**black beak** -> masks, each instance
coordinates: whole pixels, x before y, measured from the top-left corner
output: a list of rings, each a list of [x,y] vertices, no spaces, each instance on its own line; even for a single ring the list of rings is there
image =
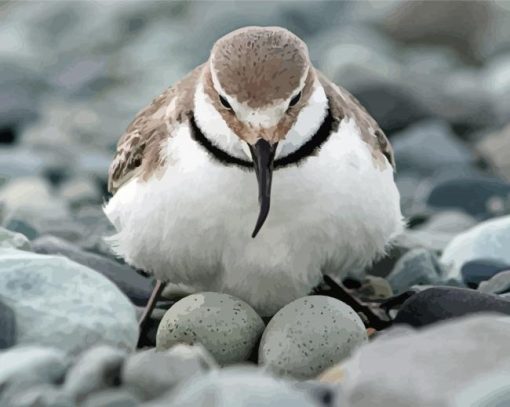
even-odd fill
[[[259,201],[260,209],[258,218],[252,234],[252,238],[256,237],[267,217],[270,207],[271,189],[273,165],[277,143],[272,145],[265,140],[261,139],[253,146],[249,145],[257,178],[259,190]]]

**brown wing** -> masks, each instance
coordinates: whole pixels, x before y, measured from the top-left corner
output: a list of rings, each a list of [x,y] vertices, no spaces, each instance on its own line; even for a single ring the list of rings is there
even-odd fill
[[[195,69],[184,78],[152,101],[150,105],[138,113],[118,142],[115,156],[109,170],[108,190],[113,194],[125,183],[134,176],[142,175],[145,180],[156,170],[165,164],[164,159],[160,154],[162,143],[172,135],[173,128],[186,119],[193,106],[193,96],[196,83],[202,70],[203,64]]]
[[[332,115],[341,121],[345,116],[355,120],[360,129],[362,139],[371,147],[373,156],[375,160],[379,159],[381,154],[385,156],[392,166],[395,168],[395,163],[393,151],[388,139],[377,123],[355,97],[350,94],[347,90],[333,83],[329,80],[321,73],[317,72],[319,80],[324,88],[330,103],[330,108]]]

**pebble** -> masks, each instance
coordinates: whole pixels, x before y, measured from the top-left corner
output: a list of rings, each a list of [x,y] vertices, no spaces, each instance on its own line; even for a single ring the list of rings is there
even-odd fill
[[[503,215],[509,212],[510,206],[510,183],[495,178],[483,177],[462,177],[464,178],[450,179],[437,182],[433,187],[426,198],[426,204],[430,207],[436,210],[452,209],[460,209],[473,216],[482,219]]]
[[[413,332],[406,330],[404,334],[396,334],[384,339],[376,339],[359,350],[352,358],[341,365],[344,376],[342,383],[349,407],[399,406],[427,407],[434,406],[488,406],[505,405],[508,395],[508,380],[510,357],[510,318],[507,316],[479,314],[448,321]]]
[[[15,313],[17,324],[17,344],[36,344],[52,346],[76,355],[97,344],[108,344],[128,350],[135,349],[138,337],[138,327],[133,306],[121,291],[110,281],[93,270],[62,257],[43,255],[11,249],[0,249],[0,297]]]
[[[253,406],[268,407],[272,406],[285,407],[315,407],[319,405],[310,397],[306,396],[303,392],[292,387],[290,383],[273,378],[255,368],[241,367],[229,367],[183,383],[182,385],[167,397],[143,407],[194,407],[198,406],[219,407],[246,407]]]
[[[58,191],[59,196],[73,206],[78,206],[86,204],[101,204],[101,195],[96,181],[89,177],[74,177],[61,184]]]
[[[457,139],[447,123],[439,120],[424,120],[416,123],[399,133],[394,135],[392,139],[393,148],[400,171],[412,173],[425,177],[430,175],[439,170],[454,168],[457,171],[463,168],[470,168],[474,161],[474,157],[467,147],[461,141]]]
[[[0,226],[0,248],[11,248],[23,250],[31,250],[31,245],[29,241],[25,236],[20,233],[13,232]]]
[[[20,233],[26,237],[27,239],[32,240],[38,237],[39,233],[33,226],[22,220],[14,217],[7,220],[5,227],[7,229],[14,232]]]
[[[507,181],[510,182],[510,124],[509,124],[496,133],[488,135],[483,138],[477,143],[476,148],[477,152],[481,155],[482,159],[499,175]]]
[[[133,268],[126,264],[121,264],[113,260],[97,254],[82,250],[75,245],[55,236],[46,235],[38,238],[32,242],[32,248],[34,252],[44,254],[62,255],[78,263],[88,267],[100,273],[116,284],[127,297],[136,305],[145,306],[153,289],[151,280],[137,273]]]
[[[394,324],[407,324],[416,327],[426,326],[441,321],[466,315],[482,312],[496,312],[510,315],[510,302],[503,299],[497,296],[480,292],[475,290],[456,287],[433,287],[417,293],[403,303],[394,320]]]
[[[0,402],[5,403],[1,405],[12,407],[75,407],[76,405],[72,400],[70,396],[57,386],[49,384],[41,384],[32,386],[27,388],[26,384],[19,386],[12,386],[7,391],[3,398],[0,399]]]
[[[507,293],[510,289],[510,267],[506,267],[508,268],[504,271],[499,272],[491,277],[488,281],[482,281],[478,287],[478,289],[480,292],[492,294],[498,294]]]
[[[101,391],[93,394],[86,398],[84,402],[80,404],[80,407],[136,407],[140,406],[140,401],[132,394],[128,390],[122,389],[110,389]]]
[[[62,201],[55,197],[49,183],[43,179],[38,177],[20,177],[9,181],[0,191],[0,202],[3,202],[6,208],[5,210],[9,216],[17,217],[28,222],[41,220],[46,218],[55,219],[66,219],[69,215],[69,211],[67,205]]]
[[[4,387],[12,384],[21,383],[25,385],[46,383],[51,384],[56,384],[63,380],[70,363],[65,353],[60,350],[53,348],[37,346],[17,346],[0,353],[0,394]]]
[[[130,356],[127,360],[122,369],[122,383],[134,394],[142,400],[148,400],[156,398],[169,391],[185,379],[203,374],[208,371],[216,368],[217,366],[211,355],[201,346],[191,346],[180,344],[165,351],[157,351],[153,349],[142,351]]]
[[[479,259],[473,260],[467,262],[462,266],[461,271],[463,282],[470,287],[475,288],[482,282],[490,279],[494,276],[502,271],[510,269],[510,264],[508,264],[488,259]]]
[[[157,346],[159,350],[167,349],[178,343],[194,344],[199,343],[203,345],[220,365],[226,365],[247,360],[252,353],[264,329],[264,324],[260,316],[245,302],[230,295],[211,292],[204,292],[188,296],[175,303],[166,313],[159,326],[156,339]]]
[[[120,375],[126,354],[124,351],[107,346],[98,346],[85,351],[68,371],[65,381],[64,388],[67,393],[72,396],[75,401],[80,402],[84,400],[89,395],[96,392],[116,386],[120,383]]]
[[[445,273],[438,261],[437,257],[431,252],[425,249],[413,249],[400,258],[392,271],[387,277],[387,279],[395,294],[400,294],[414,285],[423,285],[440,283],[443,279]]]
[[[488,259],[508,264],[510,264],[510,239],[507,238],[510,234],[510,216],[504,216],[482,222],[476,226],[456,236],[448,245],[445,249],[440,259],[441,263],[445,265],[448,271],[448,277],[454,278],[460,280],[462,266],[471,260],[484,259]]]
[[[313,378],[329,367],[348,357],[354,350],[367,342],[367,334],[362,321],[356,313],[348,306],[339,300],[325,296],[309,296],[295,300],[280,310],[270,321],[262,337],[259,348],[259,364],[265,366],[268,370],[277,374],[302,379]]]
[[[10,307],[3,303],[0,296],[0,350],[8,348],[12,346],[16,343],[16,320],[14,311]]]

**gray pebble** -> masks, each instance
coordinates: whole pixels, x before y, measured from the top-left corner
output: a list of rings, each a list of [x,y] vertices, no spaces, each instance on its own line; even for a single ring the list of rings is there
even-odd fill
[[[140,405],[140,401],[132,394],[128,391],[124,389],[120,388],[121,389],[110,389],[106,390],[93,394],[86,398],[84,402],[80,404],[80,407],[135,407]]]
[[[367,342],[367,335],[363,323],[357,314],[348,305],[334,298],[323,296],[307,296],[294,301],[283,308],[271,319],[262,337],[259,349],[259,363],[263,365],[268,369],[280,375],[287,375],[302,379],[308,379],[316,376],[329,367],[348,357],[355,349]]]
[[[2,302],[0,297],[0,350],[8,348],[14,345],[16,341],[16,326],[15,313],[9,306]]]
[[[161,399],[143,406],[147,407],[197,407],[202,406],[215,407],[318,407],[313,399],[302,392],[292,387],[290,383],[280,379],[276,379],[264,373],[258,369],[245,367],[231,367],[205,375],[194,380],[186,381],[173,392],[166,395]]]
[[[126,352],[109,346],[99,346],[90,349],[82,354],[73,366],[68,371],[64,387],[66,391],[78,401],[82,400],[92,393],[118,385],[120,382],[120,374],[123,362],[126,356]]]
[[[167,311],[160,324],[158,329],[156,341],[158,349],[166,349],[178,343],[186,343],[190,344],[201,343],[212,355],[219,364],[224,365],[245,361],[249,358],[257,343],[264,328],[264,323],[258,314],[244,301],[226,294],[210,292],[205,292],[188,296],[177,302]]]
[[[203,348],[199,346],[192,347],[181,344],[174,347],[166,351],[159,352],[153,349],[136,353],[128,358],[122,369],[122,383],[142,400],[149,400],[159,396],[168,391],[185,379],[205,372],[215,367],[215,363]]]
[[[396,294],[400,294],[414,285],[420,285],[435,284],[441,282],[445,273],[440,265],[436,256],[430,251],[426,249],[413,249],[400,258],[392,271],[388,276],[387,279]]]

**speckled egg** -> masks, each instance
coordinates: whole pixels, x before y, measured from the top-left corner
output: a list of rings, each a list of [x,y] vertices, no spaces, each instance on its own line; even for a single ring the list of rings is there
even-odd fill
[[[306,379],[314,377],[347,357],[357,348],[368,341],[367,335],[363,322],[351,307],[336,299],[325,296],[308,296],[296,300],[284,307],[272,318],[264,332],[259,349],[259,363],[265,366],[269,370],[279,375],[290,376],[300,379]]]
[[[185,297],[173,305],[165,314],[158,328],[156,340],[156,346],[158,350],[167,349],[178,343],[194,344],[199,342],[208,350],[220,365],[226,365],[247,360],[255,347],[264,329],[264,324],[261,318],[247,303],[230,295],[212,292],[204,292]]]

